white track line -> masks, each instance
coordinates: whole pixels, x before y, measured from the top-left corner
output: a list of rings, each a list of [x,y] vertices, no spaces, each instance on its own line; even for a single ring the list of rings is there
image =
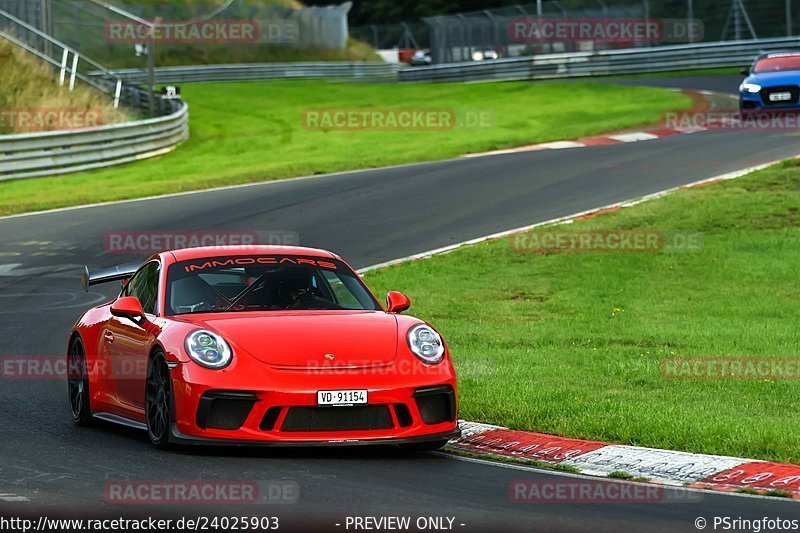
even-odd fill
[[[268,187],[295,182],[381,171],[432,165],[446,162],[459,161],[464,158],[460,156],[444,160],[416,163],[411,163],[380,167],[369,168],[323,174],[311,175],[251,183],[247,183],[216,187],[206,189],[187,191],[142,197],[63,207],[39,211],[0,216],[0,221],[11,219],[37,216],[72,211],[89,209],[147,201],[174,198],[256,187]]]
[[[614,140],[625,143],[652,140],[660,138],[659,136],[648,132],[635,132],[633,133],[629,133],[614,135],[608,135],[607,137]]]
[[[207,189],[147,196],[147,197],[118,200],[58,208],[40,211],[0,216],[0,220],[28,217],[79,210],[119,205],[130,203],[173,198],[260,186],[273,186],[293,182],[395,169],[408,168],[489,156],[514,154],[549,149],[584,148],[588,146],[578,140],[563,140],[493,151],[468,154],[441,160],[417,163],[410,163],[315,175],[311,175],[275,180],[216,187]],[[627,133],[615,136],[630,139],[622,142],[631,142],[661,138],[646,132]],[[687,128],[683,133],[693,133],[699,131],[705,131],[705,128]]]
[[[598,480],[598,476],[570,472],[554,469],[549,469],[521,463],[500,462],[482,458],[465,456],[446,452],[433,452],[433,454],[444,458],[488,466],[555,476],[594,481]],[[714,492],[715,495],[733,497],[765,499],[790,503],[794,501],[783,497],[767,496],[733,492]],[[670,490],[710,495],[708,490],[681,486],[670,486]],[[639,485],[652,486],[652,484],[645,482],[622,480],[614,478],[604,478],[604,480],[611,482],[626,483]]]
[[[30,501],[28,497],[20,496],[13,494],[0,494],[0,501],[11,502],[26,502]]]
[[[361,274],[399,264],[449,253],[466,246],[470,246],[484,242],[506,237],[514,234],[528,231],[543,226],[565,222],[604,210],[618,207],[625,208],[658,198],[689,187],[697,186],[712,182],[735,179],[781,162],[781,159],[736,171],[697,181],[684,185],[667,189],[635,199],[616,203],[545,221],[461,242],[443,247],[366,267],[357,271]]]

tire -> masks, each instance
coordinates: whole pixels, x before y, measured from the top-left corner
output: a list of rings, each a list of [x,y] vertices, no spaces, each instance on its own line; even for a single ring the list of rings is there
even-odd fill
[[[68,399],[73,420],[76,425],[82,427],[91,426],[93,421],[90,404],[89,384],[87,370],[85,349],[81,338],[77,336],[70,342],[67,358],[68,388]]]
[[[435,441],[415,443],[399,444],[400,448],[408,452],[417,453],[437,451],[446,446],[449,441],[447,440],[439,440]]]
[[[171,448],[170,437],[171,424],[174,418],[173,411],[173,390],[171,378],[165,355],[161,352],[156,352],[149,362],[145,390],[145,414],[148,435],[152,444],[159,449],[165,450]]]

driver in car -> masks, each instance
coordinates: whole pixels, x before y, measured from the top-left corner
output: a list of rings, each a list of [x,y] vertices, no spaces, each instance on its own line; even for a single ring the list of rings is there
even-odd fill
[[[313,309],[315,305],[317,296],[322,296],[321,292],[313,283],[312,277],[301,271],[301,275],[279,281],[277,293],[278,299],[278,308],[282,309],[293,310]]]

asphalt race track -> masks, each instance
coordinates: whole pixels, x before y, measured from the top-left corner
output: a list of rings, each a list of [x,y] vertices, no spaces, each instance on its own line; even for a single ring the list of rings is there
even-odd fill
[[[745,77],[737,74],[729,75],[713,75],[666,77],[660,78],[656,77],[640,78],[605,78],[604,81],[617,84],[647,86],[666,88],[675,88],[693,90],[704,90],[722,93],[738,94],[738,87]],[[735,108],[739,105],[734,101],[731,108]]]
[[[112,296],[115,286],[100,292],[82,293],[79,278],[83,264],[96,268],[144,258],[109,255],[104,252],[104,236],[108,231],[189,230],[288,231],[298,232],[301,244],[332,249],[360,267],[620,201],[800,153],[800,139],[788,133],[705,132],[645,142],[571,150],[557,150],[457,160],[281,182],[0,220],[0,356],[53,356],[65,353],[67,332],[82,310]],[[144,433],[110,426],[79,430],[70,420],[64,383],[56,380],[0,380],[0,440],[4,456],[0,466],[0,515],[77,515],[164,514],[164,506],[140,510],[103,504],[103,486],[110,480],[160,480],[205,478],[227,480],[286,480],[299,485],[299,504],[186,509],[190,514],[280,515],[283,529],[303,526],[343,531],[345,516],[453,516],[456,531],[635,531],[695,531],[694,520],[700,516],[800,518],[797,502],[708,493],[695,503],[649,504],[519,504],[509,500],[509,483],[521,479],[541,479],[559,474],[457,460],[440,455],[406,456],[393,449],[275,450],[202,449],[165,453],[152,449]],[[3,494],[27,498],[29,502],[4,502]]]

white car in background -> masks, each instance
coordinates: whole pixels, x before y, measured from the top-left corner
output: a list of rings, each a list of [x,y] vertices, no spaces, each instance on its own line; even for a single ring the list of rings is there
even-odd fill
[[[412,57],[410,61],[411,66],[430,66],[432,63],[432,57],[429,51],[423,50],[417,50]]]
[[[472,61],[483,61],[496,60],[500,58],[500,54],[496,51],[492,50],[485,50],[481,51],[477,51],[472,54]]]

